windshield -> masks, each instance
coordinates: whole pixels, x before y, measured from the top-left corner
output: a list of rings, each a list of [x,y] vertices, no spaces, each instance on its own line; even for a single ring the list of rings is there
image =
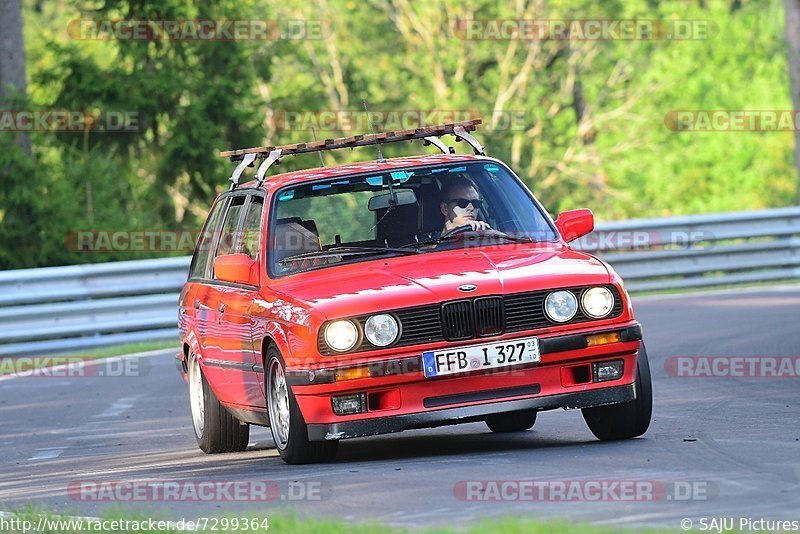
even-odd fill
[[[272,210],[270,263],[272,274],[279,276],[322,267],[408,253],[431,253],[458,246],[494,245],[524,241],[553,241],[557,238],[551,225],[519,181],[504,166],[491,162],[467,163],[405,169],[312,182],[279,190]],[[468,240],[465,236],[481,235],[481,240]]]

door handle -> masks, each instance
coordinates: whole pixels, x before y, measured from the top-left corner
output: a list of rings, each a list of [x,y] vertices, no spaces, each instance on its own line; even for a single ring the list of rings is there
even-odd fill
[[[194,304],[194,308],[197,309],[199,309],[200,305],[200,301],[199,300],[195,300]]]
[[[220,303],[218,307],[218,311],[220,312],[224,312],[225,310],[225,303]]]

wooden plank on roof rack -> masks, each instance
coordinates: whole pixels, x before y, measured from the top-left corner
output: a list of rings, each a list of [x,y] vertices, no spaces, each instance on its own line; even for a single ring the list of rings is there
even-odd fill
[[[419,128],[370,134],[362,134],[354,136],[280,146],[258,147],[219,152],[221,157],[229,157],[232,161],[240,160],[245,154],[256,153],[257,157],[264,158],[273,150],[280,149],[283,156],[335,149],[356,147],[418,139],[433,135],[444,135],[453,134],[453,129],[457,126],[462,126],[466,132],[474,131],[481,122],[480,118],[472,120]]]

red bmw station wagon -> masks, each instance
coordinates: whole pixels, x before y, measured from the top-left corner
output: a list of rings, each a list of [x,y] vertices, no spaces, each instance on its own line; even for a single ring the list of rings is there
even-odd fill
[[[479,120],[436,127],[222,153],[238,163],[230,190],[217,197],[197,245],[179,305],[179,325],[183,349],[175,361],[188,383],[193,426],[200,449],[207,453],[242,451],[248,446],[249,425],[269,426],[281,458],[291,464],[333,460],[340,440],[452,424],[482,421],[494,432],[519,432],[533,427],[539,410],[581,409],[590,430],[600,440],[627,439],[647,432],[652,404],[650,373],[640,327],[620,277],[603,261],[569,247],[570,242],[594,230],[593,213],[585,209],[562,212],[554,222],[526,186],[503,162],[483,155],[483,148],[470,134]],[[268,167],[285,155],[418,139],[441,148],[442,154],[389,159],[297,171],[264,178]],[[447,134],[472,146],[474,155],[458,155],[440,140]],[[239,175],[261,158],[256,180],[239,186]]]

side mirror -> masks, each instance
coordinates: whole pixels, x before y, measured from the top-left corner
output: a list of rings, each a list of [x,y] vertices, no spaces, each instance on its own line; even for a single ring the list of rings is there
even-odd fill
[[[383,193],[370,197],[368,204],[369,211],[378,211],[390,207],[392,194],[390,193]],[[413,190],[409,189],[404,189],[395,191],[394,194],[396,201],[395,207],[413,204],[417,202],[417,197]]]
[[[214,258],[214,272],[217,279],[228,282],[252,285],[258,285],[258,263],[245,254],[239,253],[235,254],[221,255]]]
[[[559,214],[555,222],[557,228],[563,239],[567,242],[573,241],[593,231],[594,229],[594,219],[592,211],[588,209],[583,208],[563,212]]]

